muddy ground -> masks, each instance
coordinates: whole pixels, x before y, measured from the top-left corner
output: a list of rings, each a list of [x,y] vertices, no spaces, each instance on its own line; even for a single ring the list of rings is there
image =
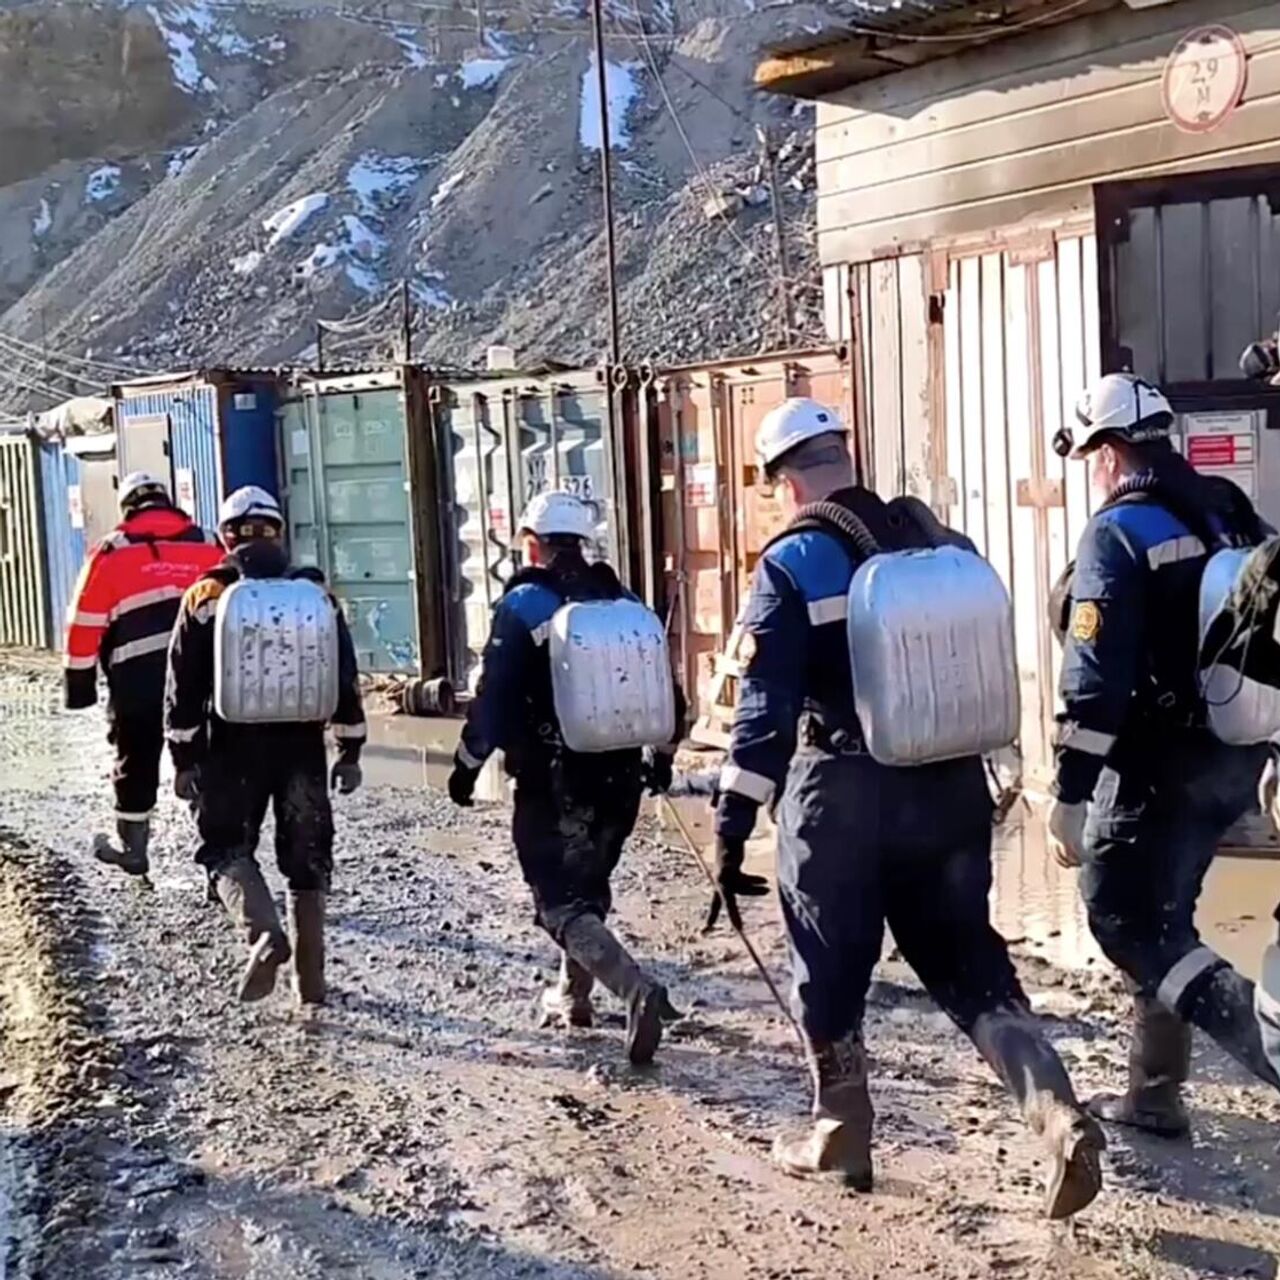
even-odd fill
[[[974,1054],[891,958],[880,972],[869,1027],[878,1120],[879,1190],[869,1198],[788,1180],[768,1164],[771,1136],[803,1116],[807,1084],[790,1031],[730,935],[698,937],[705,890],[688,858],[648,820],[619,880],[619,925],[689,1012],[650,1071],[623,1065],[616,1010],[593,1032],[538,1031],[535,999],[554,969],[553,947],[533,928],[498,806],[457,813],[438,792],[377,783],[338,805],[339,867],[330,928],[334,1003],[318,1020],[299,1020],[285,996],[247,1009],[229,1000],[239,950],[190,859],[191,819],[172,797],[160,803],[150,888],[94,864],[88,842],[110,815],[102,716],[60,712],[51,671],[0,666],[0,1206],[7,1243],[0,1277],[178,1277],[297,1280],[325,1277],[589,1280],[781,1280],[785,1277],[1276,1277],[1280,1245],[1280,1104],[1201,1043],[1192,1094],[1197,1139],[1184,1145],[1112,1137],[1106,1197],[1070,1228],[1040,1221],[1036,1147]],[[1118,986],[1099,971],[1066,972],[1025,953],[1020,965],[1083,1092],[1119,1084],[1124,1053]],[[773,909],[757,908],[750,920],[767,961],[781,974],[786,964]]]

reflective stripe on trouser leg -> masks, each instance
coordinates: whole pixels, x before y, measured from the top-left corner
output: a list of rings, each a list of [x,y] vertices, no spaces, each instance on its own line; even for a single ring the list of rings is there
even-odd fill
[[[1157,990],[1157,1000],[1172,1012],[1180,1012],[1180,1004],[1189,987],[1207,972],[1227,964],[1223,958],[1206,946],[1201,945],[1177,961],[1166,973]]]

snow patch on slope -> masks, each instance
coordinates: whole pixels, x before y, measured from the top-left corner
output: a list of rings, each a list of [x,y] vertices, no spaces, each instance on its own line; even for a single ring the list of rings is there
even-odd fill
[[[346,177],[347,186],[355,194],[362,214],[375,218],[395,204],[417,181],[424,162],[414,157],[385,155],[375,151],[366,151],[360,155],[348,170]]]
[[[509,65],[510,59],[505,57],[491,58],[476,57],[465,60],[461,65],[457,74],[465,89],[487,89],[496,84]]]
[[[641,68],[640,63],[616,63],[605,60],[605,73],[609,126],[609,141],[612,149],[625,150],[631,146],[631,137],[627,124],[628,113],[642,92],[639,75]],[[602,148],[599,85],[595,59],[593,54],[582,77],[580,100],[579,131],[580,146],[597,151]]]
[[[84,198],[86,203],[96,203],[109,198],[119,190],[121,171],[118,166],[108,164],[100,167],[91,172],[86,180]]]
[[[267,244],[268,250],[295,234],[312,216],[326,208],[329,202],[328,193],[312,193],[283,208],[263,221],[263,227],[272,234]]]
[[[38,239],[43,237],[51,229],[53,220],[51,208],[47,199],[42,197],[39,208],[33,220],[32,227],[32,235]]]

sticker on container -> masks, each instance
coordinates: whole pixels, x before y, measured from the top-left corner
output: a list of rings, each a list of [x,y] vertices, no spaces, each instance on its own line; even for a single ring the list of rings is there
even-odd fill
[[[309,443],[308,434],[305,429],[295,429],[291,434],[291,452],[293,456],[304,457],[309,456]]]
[[[69,485],[68,490],[68,508],[71,528],[76,529],[85,529],[85,520],[82,490],[80,485]]]
[[[196,513],[196,497],[194,473],[192,469],[186,468],[180,468],[175,471],[175,498],[177,506],[190,517],[194,517]]]
[[[1238,485],[1249,497],[1256,493],[1257,440],[1257,415],[1251,411],[1226,411],[1189,414],[1184,416],[1185,439],[1182,450],[1188,461],[1201,473],[1223,477]]]
[[[716,467],[714,463],[700,463],[688,468],[685,481],[685,501],[688,506],[700,507],[715,506],[717,497]]]

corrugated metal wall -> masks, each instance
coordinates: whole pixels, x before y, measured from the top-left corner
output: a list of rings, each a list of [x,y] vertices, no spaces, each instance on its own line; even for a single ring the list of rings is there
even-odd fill
[[[122,476],[133,470],[155,464],[148,458],[139,458],[136,447],[131,457],[131,425],[142,426],[143,421],[169,418],[168,452],[169,475],[176,501],[205,529],[216,529],[218,508],[222,494],[218,439],[218,413],[217,390],[213,385],[192,383],[171,389],[133,393],[127,389],[117,400],[118,469]]]
[[[61,651],[64,644],[67,612],[73,595],[75,584],[86,555],[86,539],[83,506],[80,500],[80,459],[65,451],[61,441],[45,441],[39,445],[45,558],[49,599],[49,639],[51,646]]]
[[[36,444],[26,433],[0,436],[0,646],[43,648],[49,645],[48,602],[40,518],[40,486]]]
[[[1074,421],[1074,403],[1084,385],[1100,372],[1096,243],[1092,235],[1075,235],[1023,247],[952,259],[945,300],[945,426],[939,449],[953,501],[945,508],[948,521],[966,532],[1000,572],[1013,598],[1023,710],[1021,743],[1026,778],[1046,780],[1051,764],[1051,732],[1060,655],[1046,625],[1049,588],[1074,550],[1091,510],[1086,468],[1066,464],[1052,452],[1050,441],[1060,426]]]

